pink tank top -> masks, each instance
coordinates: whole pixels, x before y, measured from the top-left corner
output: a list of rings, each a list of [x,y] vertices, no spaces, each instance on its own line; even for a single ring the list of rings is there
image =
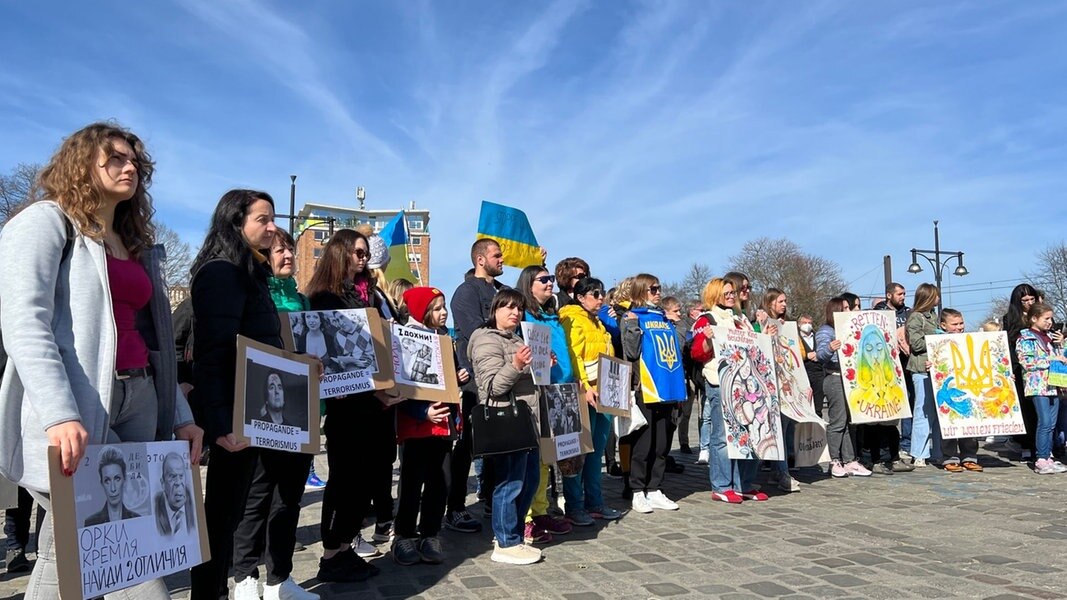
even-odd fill
[[[117,331],[116,371],[140,368],[148,366],[148,350],[144,340],[136,328],[136,313],[149,302],[152,292],[151,282],[142,265],[136,260],[121,260],[108,255],[107,262],[109,282]]]

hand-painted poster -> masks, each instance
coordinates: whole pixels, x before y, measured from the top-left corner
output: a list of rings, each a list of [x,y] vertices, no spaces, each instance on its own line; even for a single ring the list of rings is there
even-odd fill
[[[531,348],[533,357],[530,366],[535,385],[549,385],[551,381],[551,329],[545,325],[524,321],[520,325],[525,344]]]
[[[235,397],[233,431],[238,440],[248,441],[251,446],[291,452],[316,454],[320,451],[319,426],[318,367],[315,359],[306,355],[293,353],[238,335],[237,370],[235,381]]]
[[[718,370],[722,400],[722,416],[724,420],[729,458],[736,459],[784,460],[786,456],[781,426],[777,384],[774,371],[772,342],[770,336],[747,330],[719,327],[713,327],[713,343],[715,355],[720,359]]]
[[[927,353],[930,364],[930,375],[942,438],[950,439],[1020,434],[1026,433],[1014,382],[1006,332],[977,332],[926,336]]]
[[[573,383],[539,386],[541,429],[540,433],[542,461],[546,463],[555,463],[562,460],[582,455],[593,451],[589,418],[585,402],[580,398],[578,385]]]
[[[797,422],[793,437],[795,464],[800,467],[814,466],[829,460],[826,439],[825,423],[815,410],[812,390],[803,361],[803,350],[796,321],[784,322],[774,338],[775,373],[778,385],[780,408],[783,417],[787,417]]]
[[[894,311],[864,311],[835,313],[835,335],[841,343],[838,355],[843,383],[852,422],[856,424],[887,421],[910,417],[911,413],[896,341],[896,319]]]
[[[49,468],[56,557],[61,597],[67,600],[98,597],[173,573],[186,570],[209,559],[199,466],[191,466],[188,441],[126,443],[87,446],[84,457],[72,477],[63,476],[59,448],[49,447]]]
[[[603,354],[599,358],[597,370],[598,375],[597,380],[598,403],[596,408],[598,412],[624,417],[630,417],[631,401],[632,363]]]
[[[441,402],[460,403],[460,393],[451,338],[424,329],[402,326],[394,323],[391,327],[391,356],[395,385],[391,392],[403,398]]]
[[[283,337],[287,350],[318,357],[324,365],[324,376],[320,383],[320,397],[324,399],[393,387],[393,374],[390,348],[378,312],[372,309],[346,309],[342,310],[293,312],[279,314],[283,324]]]

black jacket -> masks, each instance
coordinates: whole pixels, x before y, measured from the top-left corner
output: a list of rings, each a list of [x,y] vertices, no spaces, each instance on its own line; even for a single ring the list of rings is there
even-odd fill
[[[467,347],[471,336],[475,330],[483,326],[489,318],[489,310],[496,292],[504,286],[497,280],[492,283],[477,277],[470,277],[459,286],[454,293],[450,304],[456,339],[456,351],[460,361],[456,368],[466,368],[471,375],[470,383],[474,381],[473,370],[467,354]]]
[[[193,372],[196,422],[205,430],[205,440],[213,444],[218,437],[232,433],[236,362],[236,338],[238,334],[278,348],[284,348],[280,332],[280,321],[267,284],[269,273],[265,265],[259,265],[252,276],[245,268],[224,260],[206,262],[194,276],[191,287],[191,294],[194,316],[194,356]]]

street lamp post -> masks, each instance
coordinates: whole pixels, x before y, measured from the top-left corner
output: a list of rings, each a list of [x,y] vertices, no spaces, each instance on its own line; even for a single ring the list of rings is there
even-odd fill
[[[964,252],[958,251],[945,251],[940,249],[938,220],[934,220],[934,250],[911,249],[912,257],[912,262],[908,269],[908,273],[917,274],[922,271],[922,267],[917,261],[919,255],[929,262],[934,271],[935,283],[939,293],[938,308],[938,313],[942,312],[943,306],[942,288],[943,270],[949,261],[954,258],[958,260],[958,266],[954,269],[953,274],[962,277],[970,273],[963,263]]]
[[[289,231],[290,235],[294,235],[295,223],[296,218],[295,213],[295,195],[296,191],[295,182],[298,176],[294,175],[290,175],[291,182],[290,197],[289,226]]]

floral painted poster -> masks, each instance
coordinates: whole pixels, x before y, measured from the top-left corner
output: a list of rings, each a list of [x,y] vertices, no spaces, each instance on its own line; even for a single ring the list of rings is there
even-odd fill
[[[772,342],[770,336],[747,330],[714,327],[712,337],[715,355],[720,358],[718,369],[722,399],[722,416],[724,420],[729,458],[734,459],[784,460],[786,456],[780,418],[777,381],[774,372]]]
[[[1006,332],[978,332],[973,333],[935,335],[926,337],[931,379],[942,438],[950,439],[1020,434],[1026,433],[1014,384]]]
[[[835,312],[835,335],[842,345],[838,351],[842,378],[852,422],[857,423],[883,422],[910,417],[911,413],[896,341],[896,319],[894,311],[877,311]]]
[[[803,351],[796,322],[785,322],[774,337],[774,356],[775,372],[779,390],[780,409],[782,415],[799,422],[823,422],[819,415],[815,412],[812,389],[803,362]]]

